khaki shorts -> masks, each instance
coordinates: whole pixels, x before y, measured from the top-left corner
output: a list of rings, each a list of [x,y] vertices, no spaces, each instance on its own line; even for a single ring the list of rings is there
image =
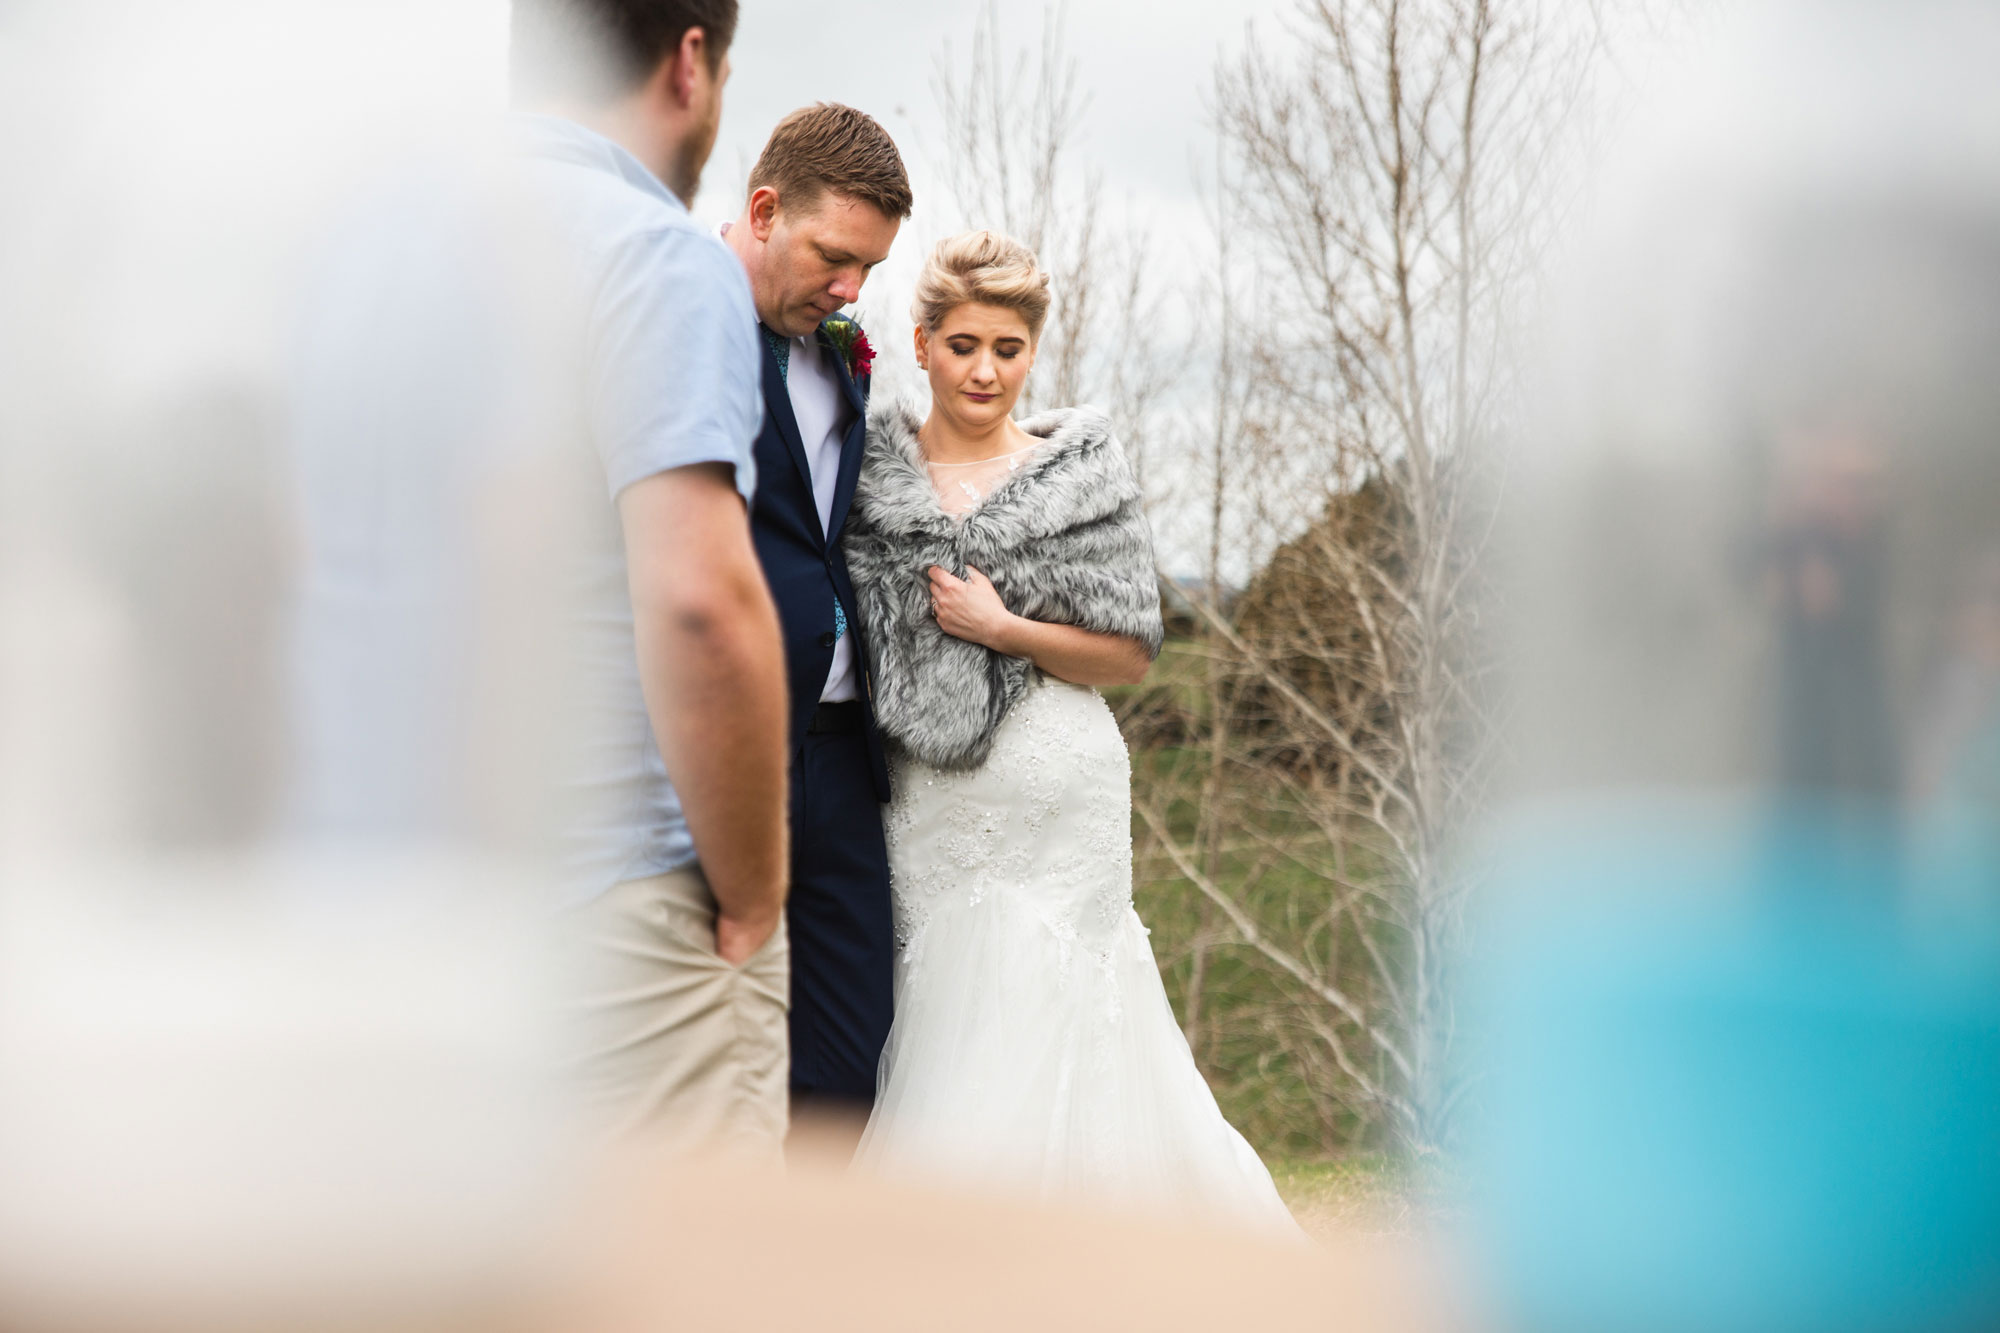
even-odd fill
[[[577,1068],[585,1097],[622,1131],[636,1132],[682,1151],[780,1160],[787,1128],[789,948],[785,924],[741,967],[732,967],[715,953],[715,902],[698,867],[624,883],[571,912],[581,1049]]]

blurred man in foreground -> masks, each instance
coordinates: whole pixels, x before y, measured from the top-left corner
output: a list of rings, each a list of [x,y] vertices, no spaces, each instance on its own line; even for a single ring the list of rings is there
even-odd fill
[[[785,1133],[786,1000],[783,660],[774,610],[749,537],[761,351],[741,267],[686,211],[717,133],[735,0],[518,0],[512,12],[516,112],[496,153],[464,152],[405,171],[316,273],[296,427],[306,543],[298,650],[299,826],[318,845],[464,848],[564,884],[557,936],[583,1003],[579,1080],[595,1111],[699,1149],[731,1145],[772,1156]]]
[[[598,549],[582,583],[584,625],[574,665],[587,707],[576,781],[587,803],[564,843],[590,1011],[588,1089],[621,1117],[695,1146],[775,1154],[786,1128],[785,688],[776,617],[751,541],[746,506],[757,481],[751,446],[761,424],[760,357],[748,287],[729,253],[686,212],[717,133],[738,6],[730,0],[517,0],[514,9],[515,76],[532,194],[545,208],[582,308],[578,429],[587,435],[623,544]]]

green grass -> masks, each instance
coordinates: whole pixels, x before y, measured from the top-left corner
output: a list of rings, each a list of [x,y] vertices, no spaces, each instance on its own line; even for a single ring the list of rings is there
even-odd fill
[[[1268,1162],[1280,1193],[1306,1231],[1323,1240],[1358,1234],[1408,1235],[1425,1231],[1449,1217],[1449,1183],[1435,1169],[1426,1169],[1389,1155],[1366,1153],[1327,1159],[1279,1159]]]
[[[1342,1153],[1379,1143],[1379,1129],[1354,1100],[1328,1096],[1327,1081],[1340,1078],[1293,1017],[1298,1005],[1313,1005],[1294,982],[1264,962],[1225,927],[1218,912],[1154,844],[1143,824],[1135,819],[1135,904],[1149,928],[1176,1016],[1185,1024],[1197,940],[1205,946],[1202,1021],[1195,1034],[1195,1055],[1227,1115],[1263,1153],[1288,1160]],[[1324,834],[1291,811],[1282,792],[1248,789],[1256,773],[1231,774],[1223,844],[1215,868],[1217,880],[1272,938],[1342,975],[1351,994],[1368,995],[1372,974],[1354,923],[1345,916],[1329,924],[1318,918],[1335,889],[1308,866],[1325,855]],[[1175,838],[1190,839],[1197,823],[1199,754],[1162,746],[1134,754],[1135,795],[1160,800]],[[1380,875],[1379,861],[1359,835],[1347,845],[1349,874]],[[1270,844],[1289,845],[1304,855],[1305,866],[1273,852]],[[1255,820],[1261,837],[1253,837],[1242,820]],[[1380,936],[1377,943],[1393,951],[1394,941]]]
[[[1240,751],[1220,776],[1220,787],[1205,786],[1211,760],[1198,741],[1210,715],[1209,669],[1200,644],[1169,641],[1144,685],[1104,692],[1128,719],[1135,798],[1158,808],[1175,842],[1189,847],[1202,823],[1202,801],[1214,795],[1220,838],[1201,855],[1224,891],[1273,939],[1342,980],[1345,989],[1366,1004],[1376,987],[1368,946],[1397,957],[1400,941],[1379,917],[1325,911],[1343,892],[1331,878],[1334,847],[1277,776]],[[1234,936],[1215,906],[1181,875],[1135,813],[1135,904],[1149,926],[1171,1004],[1185,1028],[1200,954],[1200,1021],[1191,1031],[1196,1058],[1230,1121],[1269,1159],[1291,1163],[1360,1160],[1350,1154],[1383,1146],[1387,1137],[1373,1105],[1343,1087],[1347,1082],[1304,1017],[1319,1003]],[[1357,826],[1341,834],[1342,872],[1349,880],[1380,880],[1391,873],[1378,832]]]

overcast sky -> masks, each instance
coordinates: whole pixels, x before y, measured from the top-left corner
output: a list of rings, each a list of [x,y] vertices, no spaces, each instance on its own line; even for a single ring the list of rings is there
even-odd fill
[[[709,219],[735,215],[746,170],[777,120],[796,107],[818,100],[842,100],[881,120],[905,153],[918,195],[917,209],[887,270],[862,298],[863,314],[875,315],[885,301],[902,302],[926,246],[961,223],[937,182],[937,155],[943,149],[934,84],[947,45],[957,70],[965,69],[985,0],[743,0],[722,132],[696,212]],[[1078,164],[1103,172],[1107,201],[1120,210],[1129,203],[1165,251],[1194,240],[1200,217],[1190,167],[1210,152],[1206,108],[1210,78],[1219,52],[1240,47],[1247,24],[1270,27],[1296,0],[1232,0],[1221,6],[1189,0],[1071,0],[1064,8],[1067,43],[1088,101],[1077,145]],[[1023,0],[1001,0],[1002,40],[1016,50],[1034,51],[1041,42],[1045,17],[1057,8]]]
[[[878,117],[913,157],[939,147],[933,86],[938,57],[949,43],[962,68],[984,5],[980,0],[744,0],[717,168],[729,172],[738,157],[752,157],[776,119],[798,106],[821,98],[847,102]],[[1203,135],[1206,88],[1219,49],[1238,46],[1245,23],[1291,9],[1293,0],[1233,0],[1224,6],[1185,0],[1072,0],[1065,8],[1069,47],[1092,103],[1086,115],[1084,147],[1117,185],[1153,200],[1179,201],[1187,190],[1189,149]],[[1021,0],[1001,4],[1003,39],[1027,49],[1040,43],[1045,15],[1057,8]]]

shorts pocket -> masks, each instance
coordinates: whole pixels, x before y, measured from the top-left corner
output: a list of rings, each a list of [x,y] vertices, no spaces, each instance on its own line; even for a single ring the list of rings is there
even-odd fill
[[[704,881],[693,872],[676,872],[657,881],[643,908],[644,918],[676,956],[687,955],[719,968],[729,967],[717,953],[715,927],[716,909]]]

